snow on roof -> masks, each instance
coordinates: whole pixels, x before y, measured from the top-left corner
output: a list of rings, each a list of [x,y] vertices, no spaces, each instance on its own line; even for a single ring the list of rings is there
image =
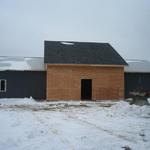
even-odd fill
[[[45,70],[44,59],[43,57],[9,57],[3,56],[1,57],[0,58],[0,71],[11,70],[16,70],[25,71],[23,70],[32,71],[30,70],[35,71],[43,71]]]
[[[68,45],[74,45],[74,43],[70,42],[61,42],[61,44]]]
[[[0,59],[0,71],[11,70],[16,70],[25,71],[23,70],[32,71],[45,71],[46,69],[44,63],[44,58],[42,57],[11,57],[1,56]],[[141,72],[150,73],[150,61],[145,60],[141,60],[127,59],[128,66],[125,66],[125,72]]]
[[[134,60],[130,59],[132,60],[126,60],[128,64],[128,66],[125,66],[125,72],[136,72],[136,73],[140,72],[143,73],[141,72],[146,73],[150,73],[150,61],[144,60]]]

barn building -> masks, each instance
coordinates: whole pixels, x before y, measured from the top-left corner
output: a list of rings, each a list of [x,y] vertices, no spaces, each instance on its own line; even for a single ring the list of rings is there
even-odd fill
[[[11,57],[0,57],[0,98],[16,98],[29,97],[31,96],[36,99],[59,100],[109,100],[124,99],[124,68],[127,64],[125,60],[120,56],[110,44],[106,43],[75,42],[48,41],[44,41],[44,58],[33,58]]]
[[[80,99],[84,100],[117,99],[124,99],[124,66],[127,65],[126,61],[120,56],[110,44],[106,43],[98,43],[76,42],[69,42],[49,41],[45,41],[45,48],[44,62],[46,66],[47,74],[47,79],[46,96],[48,100],[56,100],[60,99],[67,100],[80,100]]]

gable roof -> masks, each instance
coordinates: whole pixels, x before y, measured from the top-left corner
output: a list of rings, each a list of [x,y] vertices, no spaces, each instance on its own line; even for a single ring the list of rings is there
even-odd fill
[[[126,61],[121,57],[109,43],[98,43],[80,42],[72,42],[54,41],[45,41],[44,46],[44,62],[48,64],[89,64],[108,65],[127,65]]]

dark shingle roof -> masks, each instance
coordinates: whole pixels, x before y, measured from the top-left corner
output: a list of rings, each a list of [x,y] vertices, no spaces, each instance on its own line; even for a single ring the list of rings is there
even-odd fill
[[[126,61],[119,55],[109,43],[98,43],[80,42],[70,42],[52,41],[45,41],[44,46],[45,46],[44,51],[44,61],[45,63],[54,64],[93,64],[112,65],[127,65]]]

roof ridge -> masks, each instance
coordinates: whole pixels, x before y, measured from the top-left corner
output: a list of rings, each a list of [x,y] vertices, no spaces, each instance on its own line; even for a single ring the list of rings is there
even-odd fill
[[[50,40],[44,40],[44,42],[56,42],[60,43],[58,42],[62,43],[60,42],[73,43],[89,43],[93,44],[91,43],[96,44],[109,44],[109,42],[104,42],[92,41],[93,42],[89,41],[76,41],[68,40],[70,41],[66,40],[57,40],[59,41],[56,40],[52,41],[54,40],[48,41]]]

